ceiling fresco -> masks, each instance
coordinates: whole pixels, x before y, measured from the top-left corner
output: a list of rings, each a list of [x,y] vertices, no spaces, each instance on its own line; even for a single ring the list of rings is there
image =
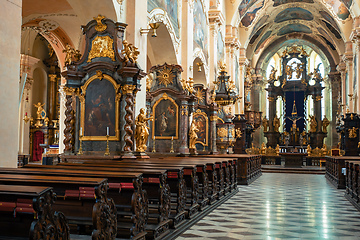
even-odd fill
[[[320,15],[329,23],[337,30],[340,31],[340,29],[338,25],[334,19],[332,18],[330,14],[325,11],[319,11]]]
[[[314,3],[314,1],[312,0],[274,0],[274,5],[272,6],[276,7],[283,4],[292,3],[298,2],[307,3]]]
[[[340,34],[332,25],[327,22],[323,20],[322,19],[323,24],[324,22],[326,26],[330,31],[331,32],[334,34],[337,39],[341,39],[341,35]]]
[[[254,26],[250,35],[250,39],[255,33],[257,33],[260,28],[261,27],[266,23],[269,17],[269,15],[265,15],[261,17],[254,25]]]
[[[302,8],[298,7],[293,7],[295,8],[288,8],[280,12],[275,18],[274,22],[276,23],[280,23],[285,21],[294,20],[305,20],[309,21],[314,19],[314,18],[311,12]]]
[[[261,34],[266,27],[268,25],[265,25],[259,29],[250,39],[249,44],[253,44],[256,40]]]
[[[261,0],[263,1],[258,1],[257,3],[252,5],[247,11],[243,18],[242,17],[241,24],[245,27],[247,27],[251,25],[255,18],[258,11],[264,6],[264,1],[266,0]]]
[[[239,6],[238,11],[239,9],[239,16],[241,20],[242,18],[250,8],[251,7],[258,1],[256,0],[242,0],[242,1]]]
[[[258,49],[263,43],[265,41],[269,38],[272,33],[272,31],[267,31],[262,37],[259,41],[257,45],[256,46],[255,51],[259,50]]]
[[[295,32],[312,33],[311,29],[308,27],[302,24],[297,23],[299,24],[290,24],[286,25],[280,29],[277,35],[280,36],[291,33]]]
[[[339,1],[340,0],[324,0],[325,3],[332,8],[332,10],[338,18],[342,20],[346,20],[350,15],[350,13],[347,7],[344,3]],[[348,1],[347,2],[347,4],[349,4]]]

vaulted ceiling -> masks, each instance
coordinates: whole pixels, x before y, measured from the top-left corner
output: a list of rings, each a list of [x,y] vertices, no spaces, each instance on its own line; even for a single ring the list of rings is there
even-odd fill
[[[349,0],[246,0],[238,1],[237,21],[239,24],[240,37],[243,38],[242,44],[246,49],[246,55],[248,59],[255,59],[255,65],[259,65],[258,61],[268,59],[268,54],[273,54],[281,48],[288,45],[299,44],[310,46],[322,56],[326,57],[333,70],[339,61],[339,55],[345,52],[345,42],[349,41],[344,34],[346,28],[352,28],[352,15],[353,9],[356,4]]]

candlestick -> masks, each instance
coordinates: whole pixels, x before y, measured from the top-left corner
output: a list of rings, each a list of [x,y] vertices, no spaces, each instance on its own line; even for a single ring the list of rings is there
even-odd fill
[[[107,127],[107,135],[109,135],[109,127]]]
[[[171,143],[171,148],[170,153],[174,153],[173,142],[173,138],[172,136]]]
[[[80,135],[79,138],[80,143],[78,153],[77,155],[83,155],[82,142],[82,137],[84,136]]]
[[[83,135],[82,128],[81,126],[80,128],[80,136],[82,136]]]
[[[153,137],[153,147],[152,152],[156,152],[155,145],[155,137]]]
[[[107,145],[106,150],[104,154],[104,156],[109,156],[110,155],[109,148],[109,135],[106,135],[107,141]]]

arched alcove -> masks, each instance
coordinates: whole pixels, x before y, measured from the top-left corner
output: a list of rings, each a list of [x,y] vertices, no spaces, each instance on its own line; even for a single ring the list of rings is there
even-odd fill
[[[204,63],[202,62],[200,58],[196,57],[193,63],[193,76],[194,84],[202,84],[206,87],[207,84],[206,79],[206,75],[204,67]]]

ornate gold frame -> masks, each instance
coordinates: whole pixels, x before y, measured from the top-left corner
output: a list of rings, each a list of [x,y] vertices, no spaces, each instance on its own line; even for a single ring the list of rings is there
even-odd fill
[[[153,106],[152,109],[153,114],[155,114],[155,110],[157,105],[163,100],[169,100],[175,105],[176,109],[176,135],[173,139],[178,139],[178,134],[179,124],[178,126],[179,118],[179,107],[176,103],[175,100],[170,97],[165,93],[164,93],[161,98],[158,99]],[[172,138],[172,136],[155,136],[155,121],[156,120],[152,121],[152,138],[159,139],[172,139]],[[155,118],[157,116],[154,116],[154,120]]]
[[[198,115],[200,115],[204,117],[206,121],[205,127],[206,129],[205,128],[206,132],[205,143],[204,143],[200,141],[195,141],[195,144],[198,143],[204,146],[208,146],[208,118],[206,113],[201,111],[199,108],[198,111],[197,109],[193,116],[194,117]]]
[[[119,107],[120,103],[121,95],[118,91],[120,87],[120,84],[117,84],[115,80],[110,76],[105,74],[102,74],[100,70],[96,72],[98,73],[89,78],[81,88],[82,92],[78,95],[80,102],[80,111],[81,117],[80,121],[80,126],[81,126],[83,130],[85,126],[85,101],[86,91],[90,83],[95,80],[98,79],[102,80],[105,79],[112,83],[113,87],[114,85],[115,93],[115,136],[111,136],[109,137],[109,141],[119,141],[120,139],[119,122]],[[107,140],[106,136],[84,136],[83,135],[82,140],[87,141],[105,141]]]

